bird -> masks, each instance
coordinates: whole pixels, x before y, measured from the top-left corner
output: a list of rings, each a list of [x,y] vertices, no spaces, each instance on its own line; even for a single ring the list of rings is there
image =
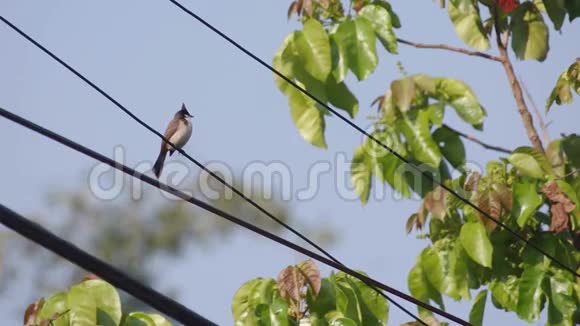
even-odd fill
[[[193,117],[188,111],[184,103],[183,102],[181,109],[175,113],[174,117],[169,123],[164,134],[164,139],[161,143],[161,149],[153,167],[153,171],[156,177],[159,179],[166,157],[168,151],[171,157],[175,150],[176,149],[164,140],[167,140],[178,148],[182,148],[187,143],[191,136],[192,130],[192,123],[191,118]]]

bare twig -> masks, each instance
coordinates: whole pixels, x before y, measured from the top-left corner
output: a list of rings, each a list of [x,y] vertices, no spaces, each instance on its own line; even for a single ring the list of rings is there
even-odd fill
[[[559,180],[565,179],[570,176],[572,175],[580,172],[580,168],[575,168],[577,169],[574,169],[566,174],[560,177],[555,178]]]
[[[503,32],[503,39],[498,27],[497,18],[496,18],[495,30],[496,34],[496,39],[502,63],[512,90],[513,95],[517,104],[517,108],[527,132],[528,137],[534,147],[539,151],[545,153],[542,143],[534,126],[532,117],[524,100],[521,87],[516,77],[513,66],[509,58],[506,45],[508,41],[508,36],[507,32]],[[497,13],[494,15],[497,17]]]
[[[526,96],[532,107],[535,115],[538,120],[538,123],[542,132],[543,140],[545,144],[549,144],[550,143],[550,139],[547,127],[547,125],[544,120],[536,104],[528,90],[528,89],[525,84],[523,78],[519,75],[519,79]]]
[[[449,130],[459,135],[460,136],[480,145],[485,148],[489,150],[492,150],[508,154],[511,154],[512,151],[502,147],[488,144],[478,139],[473,136],[466,134],[451,127],[445,124],[443,126]]]
[[[458,53],[467,54],[465,55],[475,56],[498,62],[502,62],[502,58],[482,52],[469,50],[467,49],[455,47],[449,45],[443,44],[431,44],[419,43],[408,41],[403,39],[397,38],[397,41],[400,43],[418,48],[433,49],[437,49],[446,50]]]

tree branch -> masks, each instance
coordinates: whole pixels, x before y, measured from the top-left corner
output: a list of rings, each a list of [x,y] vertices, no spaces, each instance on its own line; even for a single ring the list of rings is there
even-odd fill
[[[542,117],[540,111],[535,103],[524,82],[523,78],[520,76],[518,76],[525,94],[531,105],[534,111],[534,113],[538,121],[539,126],[542,131],[543,141],[546,145],[550,143],[550,139],[548,131],[547,126]]]
[[[494,14],[496,38],[501,60],[503,66],[512,90],[513,95],[517,105],[517,108],[527,132],[528,137],[535,148],[542,153],[545,153],[542,143],[534,126],[532,117],[524,100],[521,87],[516,77],[513,66],[509,58],[506,45],[508,41],[509,36],[506,31],[503,34],[504,38],[502,41],[502,35],[498,29],[497,14]]]
[[[555,178],[559,180],[565,179],[570,176],[572,175],[580,172],[580,168],[575,168],[577,169],[574,169],[566,174],[560,177]]]
[[[502,62],[501,58],[496,56],[477,51],[474,51],[462,48],[454,47],[449,45],[443,44],[431,44],[419,43],[408,41],[403,39],[397,38],[397,42],[417,48],[433,49],[437,49],[446,50],[458,53],[467,54],[465,55],[475,56],[498,62]]]
[[[451,127],[445,124],[443,126],[449,130],[459,135],[460,136],[480,145],[485,148],[489,150],[492,150],[508,154],[511,154],[512,151],[498,146],[488,144],[478,139],[473,136],[466,134]]]

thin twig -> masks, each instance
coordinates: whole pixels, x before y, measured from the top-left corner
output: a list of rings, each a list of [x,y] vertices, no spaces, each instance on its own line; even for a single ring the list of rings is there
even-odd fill
[[[577,169],[574,169],[566,174],[560,177],[555,178],[559,180],[565,179],[570,176],[576,173],[580,172],[580,168],[575,168]]]
[[[504,153],[511,154],[512,151],[498,146],[488,144],[478,139],[473,136],[466,134],[451,127],[445,124],[443,126],[449,130],[459,135],[460,136],[480,145],[485,148],[489,150],[492,150]]]
[[[462,48],[454,47],[449,45],[443,44],[429,44],[413,42],[409,41],[399,38],[396,40],[400,43],[418,48],[433,49],[437,49],[446,50],[458,53],[467,54],[465,55],[475,56],[498,62],[503,62],[502,58],[492,55],[477,51],[474,51]]]
[[[525,84],[523,79],[520,75],[519,78],[522,87],[527,98],[530,102],[533,109],[539,125],[543,135],[543,140],[545,144],[549,144],[550,143],[550,139],[547,127],[543,118],[536,104],[528,90],[528,89]]]

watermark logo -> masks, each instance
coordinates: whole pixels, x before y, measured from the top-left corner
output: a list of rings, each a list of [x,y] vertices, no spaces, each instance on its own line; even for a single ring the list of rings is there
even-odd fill
[[[309,201],[315,199],[323,186],[330,184],[339,198],[348,201],[359,201],[358,196],[351,183],[351,166],[350,155],[338,151],[330,161],[313,161],[306,171],[301,170],[298,174],[285,162],[275,160],[269,161],[252,161],[239,168],[235,168],[222,161],[210,161],[205,164],[206,168],[227,183],[235,186],[248,197],[253,198],[259,196],[266,201],[275,198],[285,201]],[[88,173],[88,182],[89,190],[96,199],[107,201],[113,200],[129,192],[132,199],[137,200],[142,199],[144,183],[138,177],[142,174],[152,175],[153,161],[143,161],[131,166],[139,175],[134,178],[127,177],[123,172],[103,163],[95,164]],[[173,159],[166,162],[159,181],[182,191],[189,195],[195,194],[209,200],[232,199],[235,193],[229,188],[224,186],[209,173],[205,171],[200,172],[196,166],[185,161]],[[412,189],[421,189],[426,181],[430,183],[428,175],[437,182],[441,182],[439,172],[426,165],[411,166],[399,161],[393,154],[378,145],[370,149],[369,156],[378,161],[390,154],[389,159],[396,163],[391,185],[375,181],[372,186],[370,196],[372,200],[381,201],[389,197],[394,200],[403,200],[404,196],[392,188],[410,187]],[[126,148],[117,145],[113,150],[113,158],[118,164],[126,165]],[[467,162],[464,168],[470,171],[482,172],[480,166],[474,162]],[[175,196],[159,190],[163,197],[170,200],[177,200]],[[461,171],[453,170],[450,177],[455,178],[461,175]],[[413,200],[420,200],[420,196],[412,196]]]

